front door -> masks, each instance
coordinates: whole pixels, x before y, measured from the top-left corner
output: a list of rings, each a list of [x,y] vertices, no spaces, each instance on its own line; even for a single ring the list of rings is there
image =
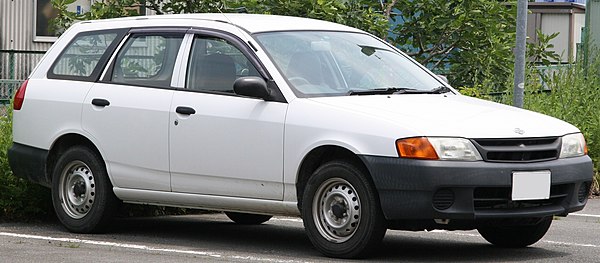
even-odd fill
[[[235,45],[225,39],[203,35],[194,38],[187,70],[186,89],[175,91],[170,112],[170,123],[169,127],[171,183],[173,192],[193,193],[210,195],[279,200],[283,199],[283,152],[284,120],[288,104],[238,96],[233,91],[233,84],[236,78],[244,76],[260,76],[255,67]]]

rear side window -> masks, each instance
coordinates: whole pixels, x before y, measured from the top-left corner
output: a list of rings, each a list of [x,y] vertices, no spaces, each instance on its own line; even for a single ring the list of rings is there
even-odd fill
[[[96,81],[110,55],[114,50],[119,41],[123,36],[124,30],[111,30],[109,31],[86,32],[78,35],[72,40],[57,59],[49,72],[48,77],[56,79],[67,79],[87,81]]]
[[[164,88],[170,87],[174,67],[184,34],[173,33],[171,34],[149,34],[133,35],[127,41],[116,57],[112,70],[110,82],[114,83],[123,84]]]

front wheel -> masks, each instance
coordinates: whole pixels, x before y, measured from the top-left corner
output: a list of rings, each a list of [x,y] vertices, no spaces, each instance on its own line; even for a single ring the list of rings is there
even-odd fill
[[[302,217],[307,234],[313,245],[326,256],[341,258],[356,258],[366,256],[375,249],[382,239],[387,229],[383,215],[381,211],[378,196],[373,185],[365,172],[354,165],[346,162],[334,161],[325,164],[318,168],[309,180],[303,195],[302,210]]]
[[[238,224],[245,225],[258,225],[263,223],[266,222],[272,218],[273,217],[269,215],[251,214],[232,212],[225,212],[226,216],[234,222]]]
[[[103,231],[108,224],[119,205],[119,201],[114,194],[112,190],[112,185],[109,179],[104,163],[97,153],[87,147],[81,146],[75,146],[65,151],[58,159],[53,172],[52,183],[52,198],[54,209],[58,218],[65,227],[70,231],[80,233],[90,233]]]
[[[478,232],[482,235],[482,237],[492,244],[500,247],[517,248],[527,247],[539,241],[547,232],[552,222],[552,217],[545,217],[535,224],[529,225],[499,226],[489,226],[478,228]]]

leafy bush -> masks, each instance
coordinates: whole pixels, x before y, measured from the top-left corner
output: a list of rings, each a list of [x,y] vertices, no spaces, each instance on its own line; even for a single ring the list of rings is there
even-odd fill
[[[600,88],[600,53],[595,51],[596,56],[587,67],[581,62],[570,64],[541,67],[536,67],[532,64],[528,64],[526,86],[524,102],[524,108],[552,116],[570,123],[580,129],[585,136],[588,146],[589,155],[595,163],[595,174],[592,194],[600,195],[600,146]],[[503,85],[503,89],[507,92],[496,94],[490,92],[493,91],[484,85],[460,88],[461,94],[491,100],[506,104],[512,104],[512,96],[513,78],[508,78]]]
[[[577,63],[563,66],[548,73],[536,74],[530,75],[527,88],[531,93],[525,95],[524,107],[528,109],[546,114],[560,119],[570,123],[576,126],[584,133],[588,146],[590,156],[594,161],[596,171],[600,169],[600,88],[600,55],[587,68],[581,63]],[[600,175],[596,173],[594,190],[595,194],[600,194],[598,187],[598,181],[600,181]]]
[[[51,210],[51,204],[49,190],[41,186],[36,185],[20,178],[13,176],[7,160],[7,151],[12,143],[12,121],[11,123],[12,108],[1,104],[0,107],[7,107],[1,111],[0,118],[0,221],[13,220],[21,220],[40,219],[48,215]]]

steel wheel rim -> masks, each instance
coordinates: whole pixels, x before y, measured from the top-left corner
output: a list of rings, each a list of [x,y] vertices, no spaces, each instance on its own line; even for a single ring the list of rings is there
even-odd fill
[[[313,218],[316,226],[320,234],[330,242],[338,243],[342,243],[350,239],[355,233],[359,225],[361,214],[361,209],[360,200],[353,186],[346,180],[339,178],[332,178],[327,180],[319,186],[313,201]]]
[[[91,170],[86,164],[81,161],[73,161],[64,168],[61,174],[59,185],[59,194],[62,207],[68,216],[74,219],[81,219],[87,215],[93,206],[95,199],[95,179]]]

